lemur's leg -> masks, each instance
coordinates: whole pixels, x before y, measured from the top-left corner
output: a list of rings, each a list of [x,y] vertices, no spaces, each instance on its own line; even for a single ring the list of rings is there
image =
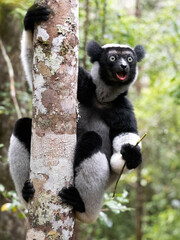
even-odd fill
[[[96,132],[90,131],[92,132],[86,132],[80,139],[77,144],[75,155],[74,164],[75,187],[64,188],[59,192],[59,196],[61,197],[63,202],[72,205],[76,211],[76,217],[80,220],[84,222],[90,223],[96,220],[100,211],[104,192],[109,178],[109,164],[105,154],[101,152],[102,139]]]
[[[17,121],[15,125],[13,133],[10,140],[10,143],[8,155],[8,159],[10,168],[10,172],[15,185],[16,190],[19,197],[23,204],[26,205],[30,197],[32,197],[34,193],[34,189],[32,185],[28,183],[29,178],[30,164],[30,152],[31,132],[31,128],[32,120],[29,118],[22,118]]]
[[[34,24],[38,22],[45,21],[46,21],[49,19],[50,9],[49,9],[45,6],[43,6],[33,5],[27,12],[24,19],[24,26],[25,30],[23,31],[21,43],[21,58],[23,67],[25,72],[26,78],[31,90],[32,90],[32,73],[33,53],[33,40]]]

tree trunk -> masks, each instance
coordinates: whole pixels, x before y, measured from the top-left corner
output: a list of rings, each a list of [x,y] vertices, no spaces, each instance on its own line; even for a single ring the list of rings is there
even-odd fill
[[[137,169],[137,181],[136,185],[137,183],[136,192],[136,222],[137,226],[136,227],[136,239],[138,240],[142,240],[143,233],[142,232],[142,225],[143,209],[143,194],[141,182],[142,178],[141,173],[142,169],[142,165],[140,165]]]
[[[89,26],[89,0],[86,0],[85,5],[86,17],[84,25],[84,50],[83,65],[85,69],[87,67],[86,60],[87,60],[86,47],[88,38]]]
[[[104,0],[103,7],[103,13],[102,28],[102,40],[104,40],[106,27],[106,21],[107,7],[107,2],[108,1]]]
[[[74,221],[72,209],[68,206],[61,204],[60,197],[58,197],[58,193],[63,187],[73,183],[73,168],[72,166],[73,154],[76,141],[76,112],[77,104],[76,97],[77,93],[78,51],[78,0],[65,1],[43,0],[40,4],[47,4],[51,10],[51,15],[49,20],[36,27],[34,34],[34,47],[33,72],[34,76],[33,89],[33,118],[32,127],[31,160],[30,165],[31,170],[30,177],[34,185],[36,191],[33,199],[29,205],[29,212],[30,228],[27,233],[27,240],[72,239],[74,227]]]
[[[141,18],[142,14],[141,7],[141,0],[136,0],[136,4],[135,15],[137,18]]]

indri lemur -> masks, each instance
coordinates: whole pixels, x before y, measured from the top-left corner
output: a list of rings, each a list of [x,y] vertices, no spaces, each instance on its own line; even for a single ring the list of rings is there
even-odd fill
[[[136,120],[132,105],[126,96],[130,85],[135,82],[138,74],[137,62],[141,61],[145,53],[144,49],[141,45],[137,45],[134,49],[126,45],[112,44],[108,44],[101,47],[97,42],[91,41],[87,46],[87,52],[90,57],[93,64],[90,74],[82,68],[79,68],[78,83],[78,92],[77,96],[80,103],[80,118],[78,122],[77,137],[77,144],[74,156],[74,185],[67,188],[60,189],[59,195],[62,201],[73,206],[76,213],[76,217],[81,221],[89,223],[95,221],[100,211],[104,192],[117,178],[125,161],[127,169],[135,169],[142,161],[140,144],[135,146],[139,139]],[[9,161],[11,174],[14,181],[17,192],[21,199],[26,204],[33,195],[35,190],[29,180],[30,158],[31,124],[31,119],[24,118],[17,121],[10,141],[9,154]],[[25,17],[24,22],[25,31],[23,32],[22,43],[22,61],[29,85],[32,86],[32,60],[33,52],[32,41],[34,28],[34,24],[49,19],[50,11],[47,7],[33,5],[28,11]]]

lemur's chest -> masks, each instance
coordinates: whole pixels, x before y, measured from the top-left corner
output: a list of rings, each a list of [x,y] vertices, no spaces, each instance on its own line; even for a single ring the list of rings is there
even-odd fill
[[[86,107],[82,105],[80,105],[79,110],[79,114],[80,116],[78,122],[78,128],[83,128],[87,130],[88,131],[92,131],[96,130],[98,131],[102,131],[108,128],[109,131],[109,128],[105,122],[105,120],[103,117],[104,108],[102,107],[98,107],[97,109],[97,106],[90,107]]]
[[[97,108],[97,106],[89,107],[85,107],[84,105],[80,105],[79,111],[80,115],[80,117],[78,123],[78,135],[79,137],[83,134],[88,131],[94,131],[97,133],[101,136],[103,140],[108,141],[109,141],[109,126],[106,121],[103,115],[105,108]]]

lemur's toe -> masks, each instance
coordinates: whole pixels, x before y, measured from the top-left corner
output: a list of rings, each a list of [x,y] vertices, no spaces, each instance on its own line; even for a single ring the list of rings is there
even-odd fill
[[[28,179],[24,184],[22,191],[22,195],[25,201],[28,202],[30,198],[31,199],[32,199],[34,195],[35,191],[33,184],[34,183],[31,183]]]
[[[74,210],[77,211],[81,212],[85,212],[85,207],[83,202],[78,191],[75,187],[71,185],[71,186],[67,188],[65,187],[63,187],[61,191],[57,194],[61,197],[62,203],[65,203],[69,205],[73,206]]]

